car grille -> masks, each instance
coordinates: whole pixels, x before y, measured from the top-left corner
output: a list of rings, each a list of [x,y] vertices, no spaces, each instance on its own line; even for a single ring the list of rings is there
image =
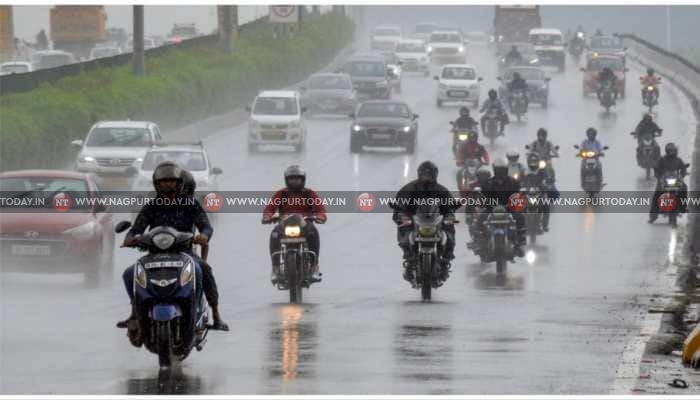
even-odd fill
[[[396,129],[390,128],[377,127],[367,128],[368,139],[372,141],[394,141],[396,137],[397,133]]]
[[[286,139],[286,134],[283,132],[262,132],[261,134],[261,138],[266,141],[272,141],[279,140],[281,141]]]
[[[0,242],[0,254],[9,257],[23,257],[46,258],[60,256],[64,254],[66,250],[66,242],[59,240],[34,240],[7,238],[3,238]],[[28,251],[33,251],[34,254],[25,253],[23,254],[13,254],[13,246],[21,246]],[[29,247],[37,248],[37,246],[41,247],[41,251],[34,250],[30,250]],[[48,254],[43,252],[48,249]]]
[[[286,129],[288,128],[288,124],[261,124],[261,129]]]
[[[441,47],[439,48],[435,48],[433,51],[434,54],[447,55],[453,55],[457,53],[459,51],[455,48],[445,47]]]
[[[99,166],[114,167],[119,167],[128,166],[132,165],[136,158],[96,158],[96,161]]]

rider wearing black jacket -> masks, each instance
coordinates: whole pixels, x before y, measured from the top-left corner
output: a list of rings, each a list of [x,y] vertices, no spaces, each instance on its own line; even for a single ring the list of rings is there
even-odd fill
[[[522,91],[525,96],[525,104],[528,104],[527,92],[528,86],[526,80],[521,77],[520,73],[514,72],[512,76],[512,81],[508,82],[509,96],[509,103],[512,108],[512,96],[514,92],[518,91]]]
[[[520,184],[508,175],[508,169],[506,160],[496,160],[493,165],[494,176],[489,179],[483,190],[484,195],[488,198],[497,201],[499,205],[503,206],[509,211],[516,221],[516,228],[518,232],[515,245],[515,252],[519,257],[523,257],[524,253],[522,249],[525,239],[524,230],[525,222],[524,215],[519,212],[513,212],[509,206],[509,199],[514,194],[519,193],[520,189]]]
[[[535,154],[531,153],[528,157],[527,162],[528,170],[521,181],[522,187],[526,188],[531,187],[535,187],[539,189],[543,196],[548,196],[552,186],[552,182],[550,177],[546,170],[539,167],[539,157]],[[542,214],[542,228],[544,232],[548,232],[548,228],[550,212],[550,208],[548,202],[543,202],[540,206],[540,210]]]
[[[454,121],[454,128],[464,130],[470,130],[474,129],[479,126],[478,122],[471,117],[469,109],[466,107],[461,107],[459,111],[460,116]]]
[[[653,223],[658,218],[659,208],[658,202],[659,198],[663,193],[663,182],[664,174],[671,172],[680,172],[680,176],[683,177],[687,174],[687,168],[686,164],[678,155],[678,147],[673,143],[668,143],[665,147],[666,154],[660,159],[654,169],[658,182],[651,203],[651,208],[649,216],[649,223]],[[687,210],[683,199],[687,198],[687,187],[684,183],[678,193],[677,204],[679,214],[683,213]]]

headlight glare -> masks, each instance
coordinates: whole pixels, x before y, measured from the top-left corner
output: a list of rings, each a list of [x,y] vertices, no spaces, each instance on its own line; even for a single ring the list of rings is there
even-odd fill
[[[90,163],[95,162],[95,158],[90,156],[81,156],[79,159],[80,162],[86,163]]]
[[[301,228],[297,225],[293,225],[289,226],[285,226],[285,236],[295,238],[295,237],[299,237],[301,233]]]
[[[419,230],[419,235],[422,236],[427,237],[435,235],[437,228],[436,226],[428,225],[426,226],[420,226],[418,230]]]
[[[411,131],[411,126],[406,126],[402,128],[403,132],[407,133]]]
[[[358,132],[362,131],[362,126],[358,125],[353,125],[352,129],[354,132]]]

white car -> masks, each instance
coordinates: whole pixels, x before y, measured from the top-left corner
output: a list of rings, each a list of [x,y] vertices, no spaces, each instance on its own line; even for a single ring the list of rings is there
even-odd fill
[[[158,144],[162,139],[159,128],[155,123],[147,121],[102,121],[93,125],[85,140],[75,140],[70,144],[81,149],[76,160],[74,169],[80,172],[94,173],[100,185],[119,188],[129,187],[131,178],[134,172],[152,146]]]
[[[475,67],[467,64],[446,64],[441,68],[440,75],[433,78],[438,81],[437,99],[436,103],[439,108],[446,102],[455,102],[460,103],[467,102],[472,103],[474,107],[478,107],[480,100],[480,90],[482,78],[477,76]]]
[[[426,45],[424,41],[419,39],[403,39],[398,43],[395,54],[401,62],[403,71],[409,71],[422,72],[425,77],[429,75],[430,60]]]
[[[532,29],[529,33],[529,40],[532,44],[537,55],[540,65],[545,65],[556,66],[561,73],[565,70],[566,62],[566,48],[564,42],[563,35],[561,31],[557,29]]]
[[[8,62],[0,64],[0,75],[7,75],[17,73],[21,73],[32,72],[32,64],[28,62],[15,61],[13,62]]]
[[[262,91],[255,99],[251,107],[245,107],[250,113],[248,128],[248,148],[250,152],[255,152],[260,145],[280,145],[293,146],[296,152],[304,151],[306,136],[306,125],[302,115],[305,110],[301,105],[301,97],[298,91]]]
[[[467,63],[465,40],[459,31],[435,31],[430,36],[428,43],[428,50],[432,61],[442,63],[452,62],[455,63]]]
[[[65,65],[71,64],[76,62],[75,57],[70,53],[58,50],[46,50],[44,51],[37,51],[33,53],[32,57],[33,69],[36,70],[59,67]]]
[[[90,52],[89,59],[92,60],[102,58],[110,57],[118,55],[122,53],[121,49],[119,47],[111,46],[98,46],[93,48]]]
[[[402,37],[402,32],[400,27],[396,25],[381,25],[374,28],[371,33],[371,49],[376,50],[389,50],[393,51]]]

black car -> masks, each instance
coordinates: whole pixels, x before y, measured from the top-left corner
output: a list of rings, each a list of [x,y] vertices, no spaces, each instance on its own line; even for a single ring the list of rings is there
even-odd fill
[[[392,94],[391,73],[387,66],[383,57],[379,56],[365,56],[361,57],[352,57],[346,62],[340,71],[349,74],[358,97],[374,99],[390,99]]]
[[[518,72],[522,78],[526,81],[528,88],[527,93],[527,97],[530,104],[535,103],[540,104],[543,108],[547,108],[548,104],[549,88],[549,84],[550,78],[546,76],[545,71],[539,67],[534,67],[518,66],[505,69],[502,77],[497,77],[501,83],[498,91],[499,97],[506,99],[510,96],[508,84],[512,79],[513,73]]]
[[[417,137],[418,125],[417,121],[418,115],[413,113],[406,103],[398,101],[377,100],[363,102],[351,116],[353,120],[350,129],[350,151],[355,154],[362,151],[364,146],[403,147],[410,154],[414,153]]]

